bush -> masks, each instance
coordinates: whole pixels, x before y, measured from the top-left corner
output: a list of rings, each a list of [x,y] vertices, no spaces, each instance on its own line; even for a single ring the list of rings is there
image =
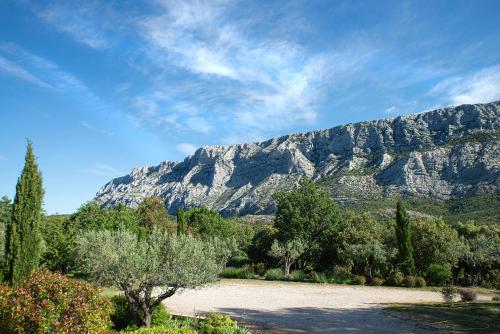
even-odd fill
[[[366,283],[366,279],[365,276],[358,275],[353,278],[353,283],[356,285],[364,285]]]
[[[234,267],[241,268],[242,266],[251,264],[251,260],[246,255],[244,256],[238,255],[233,257],[228,261],[227,265],[230,267]]]
[[[411,275],[409,275],[405,277],[404,281],[404,285],[407,287],[415,287],[416,285],[416,277]]]
[[[248,279],[252,278],[255,276],[253,271],[250,267],[245,266],[242,268],[226,267],[223,271],[221,275],[222,277],[227,278],[231,278]]]
[[[467,288],[459,288],[458,291],[459,294],[462,302],[475,301],[477,298],[477,293],[473,289]]]
[[[121,330],[128,327],[132,328],[139,327],[140,324],[134,323],[133,316],[129,311],[127,299],[122,295],[116,295],[111,298],[111,302],[113,306],[113,311],[111,314],[111,320],[113,324],[113,328],[117,330]],[[168,312],[163,304],[159,304],[153,311],[151,321],[151,326],[164,326],[170,324],[172,320],[171,316]]]
[[[248,334],[250,333],[246,328],[238,326],[237,322],[225,315],[217,313],[208,313],[205,318],[199,321],[198,326],[198,330],[200,334]]]
[[[319,283],[328,283],[331,281],[325,273],[314,273],[313,280],[314,282]]]
[[[330,279],[329,281],[333,283],[342,284],[346,284],[351,283],[353,279],[353,275],[351,272],[351,267],[349,266],[335,266],[332,272],[328,275]]]
[[[383,283],[383,279],[382,279],[378,277],[374,277],[371,282],[371,285],[374,286],[381,286]]]
[[[154,327],[146,328],[131,329],[129,330],[123,331],[120,333],[135,334],[197,334],[197,331],[190,328],[184,327],[172,327],[174,328],[167,326],[152,326]]]
[[[264,263],[255,263],[257,264],[253,264],[254,272],[259,275],[264,275],[265,271],[266,271]]]
[[[31,273],[27,282],[15,288],[0,286],[0,333],[17,333],[22,334],[35,333],[40,334],[59,333],[63,334],[68,333],[94,333],[98,334],[107,332],[111,326],[110,315],[112,307],[109,302],[100,297],[98,288],[89,284],[77,281],[56,273],[52,273],[47,270]]]
[[[492,301],[500,301],[500,296],[493,296],[492,299]]]
[[[307,275],[304,271],[300,270],[292,270],[290,274],[290,280],[297,281],[303,281],[307,279]]]
[[[419,287],[426,287],[426,282],[424,278],[419,276],[420,277],[416,277],[416,286]]]
[[[443,300],[448,303],[452,303],[454,299],[458,292],[456,287],[452,286],[446,286],[448,287],[443,287],[440,292],[441,292]]]
[[[283,278],[283,270],[280,268],[273,268],[267,270],[264,275],[266,280],[282,280]]]
[[[433,264],[428,267],[426,278],[427,276],[427,281],[433,285],[441,286],[447,283],[452,276],[452,274],[451,269],[447,266],[442,265],[438,264]]]
[[[405,278],[404,274],[401,272],[396,272],[392,274],[390,278],[390,283],[395,286],[402,286],[404,282]]]

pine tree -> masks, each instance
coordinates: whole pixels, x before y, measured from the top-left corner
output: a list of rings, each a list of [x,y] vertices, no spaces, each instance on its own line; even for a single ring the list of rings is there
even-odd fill
[[[186,221],[184,209],[180,208],[177,213],[177,235],[182,235],[186,233]]]
[[[31,141],[28,140],[27,151],[25,157],[25,165],[21,175],[16,186],[16,193],[12,207],[12,217],[7,227],[6,236],[6,254],[7,268],[6,277],[13,285],[17,285],[29,276],[33,270],[38,268],[41,255],[41,235],[39,229],[42,216],[42,204],[44,192],[42,185],[42,177],[37,165],[33,150]]]
[[[401,268],[403,272],[407,275],[411,275],[415,272],[415,267],[413,253],[413,249],[411,240],[410,221],[408,217],[407,213],[401,200],[398,200],[397,204],[396,221],[396,233],[398,244],[399,253]]]

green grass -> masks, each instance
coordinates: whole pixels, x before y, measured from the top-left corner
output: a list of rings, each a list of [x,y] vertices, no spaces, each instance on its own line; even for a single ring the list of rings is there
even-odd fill
[[[392,304],[388,309],[391,315],[401,318],[415,321],[421,325],[428,327],[434,331],[441,330],[474,333],[500,333],[500,302],[474,302],[464,303],[463,302],[450,304],[441,303],[423,304]]]
[[[102,289],[101,296],[107,298],[111,298],[117,295],[119,295],[123,293],[119,290],[115,288],[112,288],[106,287]]]

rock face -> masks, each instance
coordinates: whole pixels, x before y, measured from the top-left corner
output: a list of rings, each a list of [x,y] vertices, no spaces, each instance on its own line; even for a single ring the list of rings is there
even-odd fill
[[[206,206],[219,211],[224,215],[247,214],[268,214],[274,212],[274,207],[271,198],[276,191],[290,189],[295,185],[301,176],[307,176],[326,187],[338,201],[347,202],[400,194],[404,196],[419,196],[438,199],[448,199],[498,191],[500,170],[500,101],[493,103],[461,106],[436,110],[415,115],[344,125],[325,130],[289,135],[261,142],[227,146],[210,146],[201,148],[181,162],[163,162],[157,166],[136,168],[128,175],[112,180],[96,193],[96,200],[103,205],[113,205],[119,201],[135,208],[145,197],[154,195],[163,198],[171,213],[175,213],[178,207]]]

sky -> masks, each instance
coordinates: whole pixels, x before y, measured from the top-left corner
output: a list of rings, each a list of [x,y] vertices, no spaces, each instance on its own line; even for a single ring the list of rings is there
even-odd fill
[[[44,207],[47,213],[71,213],[95,195],[99,188],[113,178],[129,173],[133,167],[158,164],[166,160],[182,160],[200,146],[232,144],[260,140],[290,133],[328,128],[351,122],[391,117],[459,104],[488,102],[500,99],[500,1],[400,1],[166,1],[111,0],[103,1],[20,1],[1,0],[0,9],[0,195],[14,196],[16,183],[23,166],[27,137],[32,140],[44,181],[45,192]]]

